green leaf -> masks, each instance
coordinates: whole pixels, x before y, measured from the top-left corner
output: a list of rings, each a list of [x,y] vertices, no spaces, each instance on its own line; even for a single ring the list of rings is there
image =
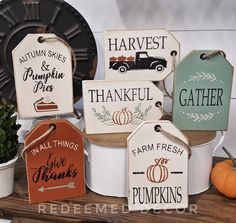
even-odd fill
[[[0,129],[0,142],[3,143],[6,141],[6,132],[2,129]]]
[[[15,110],[14,106],[5,105],[1,105],[3,106],[0,106],[0,163],[6,162],[11,159],[17,154],[19,146],[18,141],[18,137],[17,132],[21,126],[22,125],[16,124],[17,119],[16,115],[13,115],[15,111]]]

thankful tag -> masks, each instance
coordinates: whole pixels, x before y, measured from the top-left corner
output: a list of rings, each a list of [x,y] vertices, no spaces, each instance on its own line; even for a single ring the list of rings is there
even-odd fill
[[[62,42],[57,40],[57,37],[53,34],[28,34],[12,52],[16,90],[18,113],[23,118],[27,118],[72,113],[73,111],[73,100],[72,77],[72,69],[71,50]],[[66,90],[62,92],[62,88],[64,90],[66,85]]]
[[[181,129],[184,130],[227,130],[228,126],[228,119],[232,84],[233,72],[233,68],[221,53],[215,53],[215,51],[193,51],[185,57],[177,67],[174,84],[173,122]],[[205,58],[209,53],[209,57]]]
[[[161,209],[188,208],[188,151],[186,145],[188,141],[181,131],[176,128],[171,122],[166,120],[164,121],[151,121],[145,122],[138,127],[127,139],[128,153],[129,188],[128,205],[130,211],[138,210]]]
[[[55,129],[31,147],[25,151],[26,164],[26,168],[28,184],[29,202],[32,203],[36,203],[53,200],[85,195],[84,166],[83,134],[67,120],[51,120],[47,121],[43,121],[36,126],[27,136],[25,140],[25,147],[44,134],[50,128],[52,124],[55,125]]]
[[[83,81],[83,92],[84,112],[86,133],[91,134],[100,133],[131,132],[141,123],[146,120],[160,119],[162,115],[162,111],[160,107],[163,105],[163,94],[152,82],[148,81]]]
[[[131,30],[109,31],[105,31],[105,71],[107,80],[148,80],[157,81],[162,80],[173,71],[173,62],[177,63],[179,60],[180,45],[173,35],[166,30],[162,29],[157,30]]]

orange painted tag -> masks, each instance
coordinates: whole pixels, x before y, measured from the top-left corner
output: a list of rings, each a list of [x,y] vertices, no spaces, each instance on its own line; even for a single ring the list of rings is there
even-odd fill
[[[47,136],[31,147],[25,152],[27,177],[28,183],[29,203],[36,203],[53,200],[85,195],[84,164],[84,160],[83,133],[66,120],[47,120],[39,123],[27,136],[25,140],[25,146],[26,146],[44,134],[52,124],[55,124],[55,129]]]

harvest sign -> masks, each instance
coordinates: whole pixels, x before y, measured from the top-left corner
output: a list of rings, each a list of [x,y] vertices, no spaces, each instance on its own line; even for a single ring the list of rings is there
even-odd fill
[[[22,41],[13,51],[13,61],[17,99],[17,103],[19,115],[23,118],[39,117],[51,115],[73,113],[73,102],[72,79],[72,71],[71,50],[61,42],[55,39],[47,42],[47,38],[56,38],[55,34],[28,34]],[[61,89],[67,86],[67,90],[61,93]],[[44,38],[44,41],[40,41],[40,38]],[[24,106],[27,101],[28,106]]]
[[[90,134],[101,133],[124,132],[130,132],[136,128],[141,123],[146,120],[159,119],[162,115],[162,110],[158,107],[163,106],[163,94],[152,82],[146,81],[83,81],[83,95],[85,123],[86,133]]]
[[[37,125],[27,136],[25,140],[25,146],[26,146],[43,134],[48,130],[52,123],[55,125],[55,129],[46,137],[37,143],[26,151],[26,168],[28,184],[29,197],[30,203],[37,203],[50,200],[61,199],[68,197],[80,196],[85,195],[84,168],[83,134],[69,122],[65,120],[54,120],[52,121],[44,121]]]
[[[188,141],[184,135],[169,121],[147,121],[140,125],[128,138],[128,154],[129,184],[129,192],[128,203],[130,211],[138,210],[163,209],[184,208],[188,207],[188,193],[187,189],[188,175],[188,152],[185,146],[170,138],[162,133],[162,129],[166,131],[170,134],[180,139],[186,143],[188,143]]]
[[[162,29],[158,30],[135,30],[105,31],[105,64],[106,80],[149,80],[156,81],[164,79],[167,75],[171,73],[173,68],[173,57],[175,57],[175,61],[179,62],[179,55],[180,47],[178,42],[167,30]]]
[[[174,86],[173,122],[181,129],[186,130],[227,130],[231,91],[233,74],[233,68],[221,53],[209,58],[204,58],[205,55],[212,51],[193,51],[185,58],[181,62],[177,67],[176,72]]]

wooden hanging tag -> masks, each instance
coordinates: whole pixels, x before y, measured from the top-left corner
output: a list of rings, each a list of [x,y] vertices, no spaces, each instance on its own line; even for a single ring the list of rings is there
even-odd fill
[[[146,120],[159,120],[162,116],[162,111],[161,107],[163,106],[163,94],[158,87],[156,87],[151,81],[105,81],[101,80],[97,81],[83,81],[83,97],[86,134],[109,133],[131,132],[141,123]]]
[[[147,210],[152,209],[156,210],[165,209],[188,208],[188,165],[189,147],[185,144],[188,144],[188,140],[182,132],[172,123],[166,120],[161,121],[148,121],[141,124],[127,139],[128,153],[129,190],[128,205],[130,211],[141,210]]]
[[[22,118],[26,118],[47,116],[73,113],[73,99],[72,76],[72,63],[71,50],[63,41],[59,41],[57,36],[53,34],[28,34],[12,52],[15,81],[16,89],[18,114]],[[66,90],[62,91],[66,87]]]
[[[158,29],[156,30],[116,30],[106,31],[104,35],[105,37],[105,71],[107,80],[143,80],[160,81],[167,77],[173,70],[173,63],[179,63],[180,47],[179,43],[171,33],[164,29]]]
[[[28,184],[29,202],[32,203],[36,203],[53,200],[85,195],[84,159],[83,134],[67,120],[47,120],[39,123],[27,136],[25,140],[25,147],[36,140],[51,128],[52,125],[56,127],[48,135],[29,148],[25,152],[26,168]]]
[[[225,55],[222,51],[193,51],[185,57],[177,67],[175,76],[174,87],[173,116],[173,121],[177,127],[183,130],[227,130],[228,126],[228,121],[233,75],[233,66],[226,60]]]

